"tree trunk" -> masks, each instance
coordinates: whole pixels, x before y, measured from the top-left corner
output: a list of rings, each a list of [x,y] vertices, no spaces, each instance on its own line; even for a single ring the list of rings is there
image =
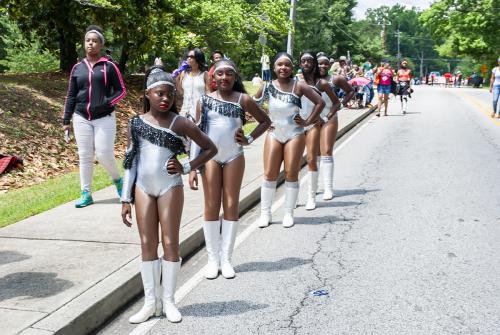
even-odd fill
[[[126,69],[126,64],[128,60],[129,56],[129,43],[127,42],[126,41],[124,45],[123,45],[120,57],[119,64],[119,68],[122,74],[124,74]]]
[[[64,72],[70,72],[74,64],[78,62],[78,55],[76,49],[76,45],[74,41],[71,37],[71,34],[65,33],[64,32],[60,34],[59,42],[60,54],[60,70]]]

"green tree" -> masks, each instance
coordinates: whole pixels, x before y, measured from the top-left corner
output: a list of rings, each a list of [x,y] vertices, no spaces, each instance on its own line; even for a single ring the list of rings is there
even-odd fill
[[[356,6],[357,1],[353,0],[308,0],[308,1],[297,1],[297,11],[295,49],[300,52],[305,50],[322,51],[332,55],[346,54],[348,50],[352,52],[356,41],[350,26],[353,21],[352,9]]]
[[[90,8],[88,3],[82,1],[32,0],[3,0],[0,10],[6,10],[10,18],[15,21],[25,37],[29,38],[34,34],[42,41],[46,49],[58,53],[60,61],[60,69],[64,71],[69,71],[78,57],[76,47],[76,43],[82,39],[81,33],[86,25],[90,22],[88,13]]]
[[[430,32],[420,21],[420,17],[423,13],[415,8],[406,8],[400,5],[382,6],[375,8],[367,9],[365,23],[378,28],[374,29],[380,34],[385,24],[385,49],[383,52],[387,58],[397,61],[398,47],[398,39],[397,34],[399,30],[399,41],[400,59],[405,58],[409,59],[413,66],[417,66],[417,72],[420,72],[420,66],[422,63],[422,75],[429,71],[435,70],[440,71],[448,71],[448,63],[444,60],[440,60],[440,57],[436,50],[436,43]],[[380,40],[381,45],[383,45],[382,40]]]
[[[422,13],[421,21],[431,32],[434,37],[443,39],[444,42],[438,48],[440,55],[448,57],[469,56],[477,60],[488,60],[495,59],[500,49],[500,23],[498,11],[500,7],[500,0],[440,0],[433,3],[431,7]]]
[[[231,54],[238,60],[246,60],[258,44],[258,37],[261,32],[267,33],[270,49],[274,48],[276,42],[283,38],[286,33],[287,24],[286,13],[289,3],[285,0],[254,0],[250,1],[238,0],[201,0],[197,1],[183,0],[83,0],[68,1],[47,0],[5,0],[0,7],[16,22],[26,37],[35,34],[44,44],[44,48],[60,55],[60,70],[69,71],[78,57],[77,48],[81,43],[84,28],[91,23],[98,24],[104,27],[107,47],[111,48],[122,69],[129,65],[132,70],[140,69],[144,64],[150,63],[155,56],[162,56],[169,66],[177,65],[178,58],[188,47],[197,46],[207,49],[219,48]]]
[[[46,49],[39,40],[32,35],[30,39],[26,39],[15,24],[9,20],[6,15],[0,18],[0,30],[1,34],[0,43],[0,72],[22,73],[29,72],[50,72],[58,69],[58,60],[56,56]]]

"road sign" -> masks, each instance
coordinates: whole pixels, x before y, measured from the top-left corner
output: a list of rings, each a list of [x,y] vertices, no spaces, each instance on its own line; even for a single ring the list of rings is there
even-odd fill
[[[486,64],[483,64],[480,69],[480,70],[482,74],[486,74],[486,73],[488,69]]]
[[[266,35],[265,37],[264,33],[261,33],[259,37],[259,41],[262,46],[265,46],[267,42]]]

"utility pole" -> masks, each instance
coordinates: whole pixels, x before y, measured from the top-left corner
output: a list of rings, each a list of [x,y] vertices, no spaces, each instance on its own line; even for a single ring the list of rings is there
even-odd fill
[[[296,18],[296,1],[298,0],[291,0],[290,15],[291,26],[288,33],[287,48],[287,53],[293,56],[293,45],[294,33]]]
[[[386,26],[391,25],[391,23],[386,21],[385,17],[382,22],[383,23],[378,25],[382,25],[381,37],[382,41],[382,47],[385,55],[386,54],[388,53],[387,49],[386,40]]]
[[[420,65],[420,78],[424,77],[423,76],[423,65],[424,55],[423,50],[421,50]]]
[[[396,31],[395,36],[397,36],[397,60],[398,68],[399,68],[401,56],[400,49],[400,37],[401,33],[398,27],[397,33]]]

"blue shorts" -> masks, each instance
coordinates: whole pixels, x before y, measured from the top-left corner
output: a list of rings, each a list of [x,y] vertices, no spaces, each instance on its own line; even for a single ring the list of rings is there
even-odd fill
[[[381,94],[390,94],[391,92],[391,85],[381,85],[379,84],[377,88],[378,93]]]

